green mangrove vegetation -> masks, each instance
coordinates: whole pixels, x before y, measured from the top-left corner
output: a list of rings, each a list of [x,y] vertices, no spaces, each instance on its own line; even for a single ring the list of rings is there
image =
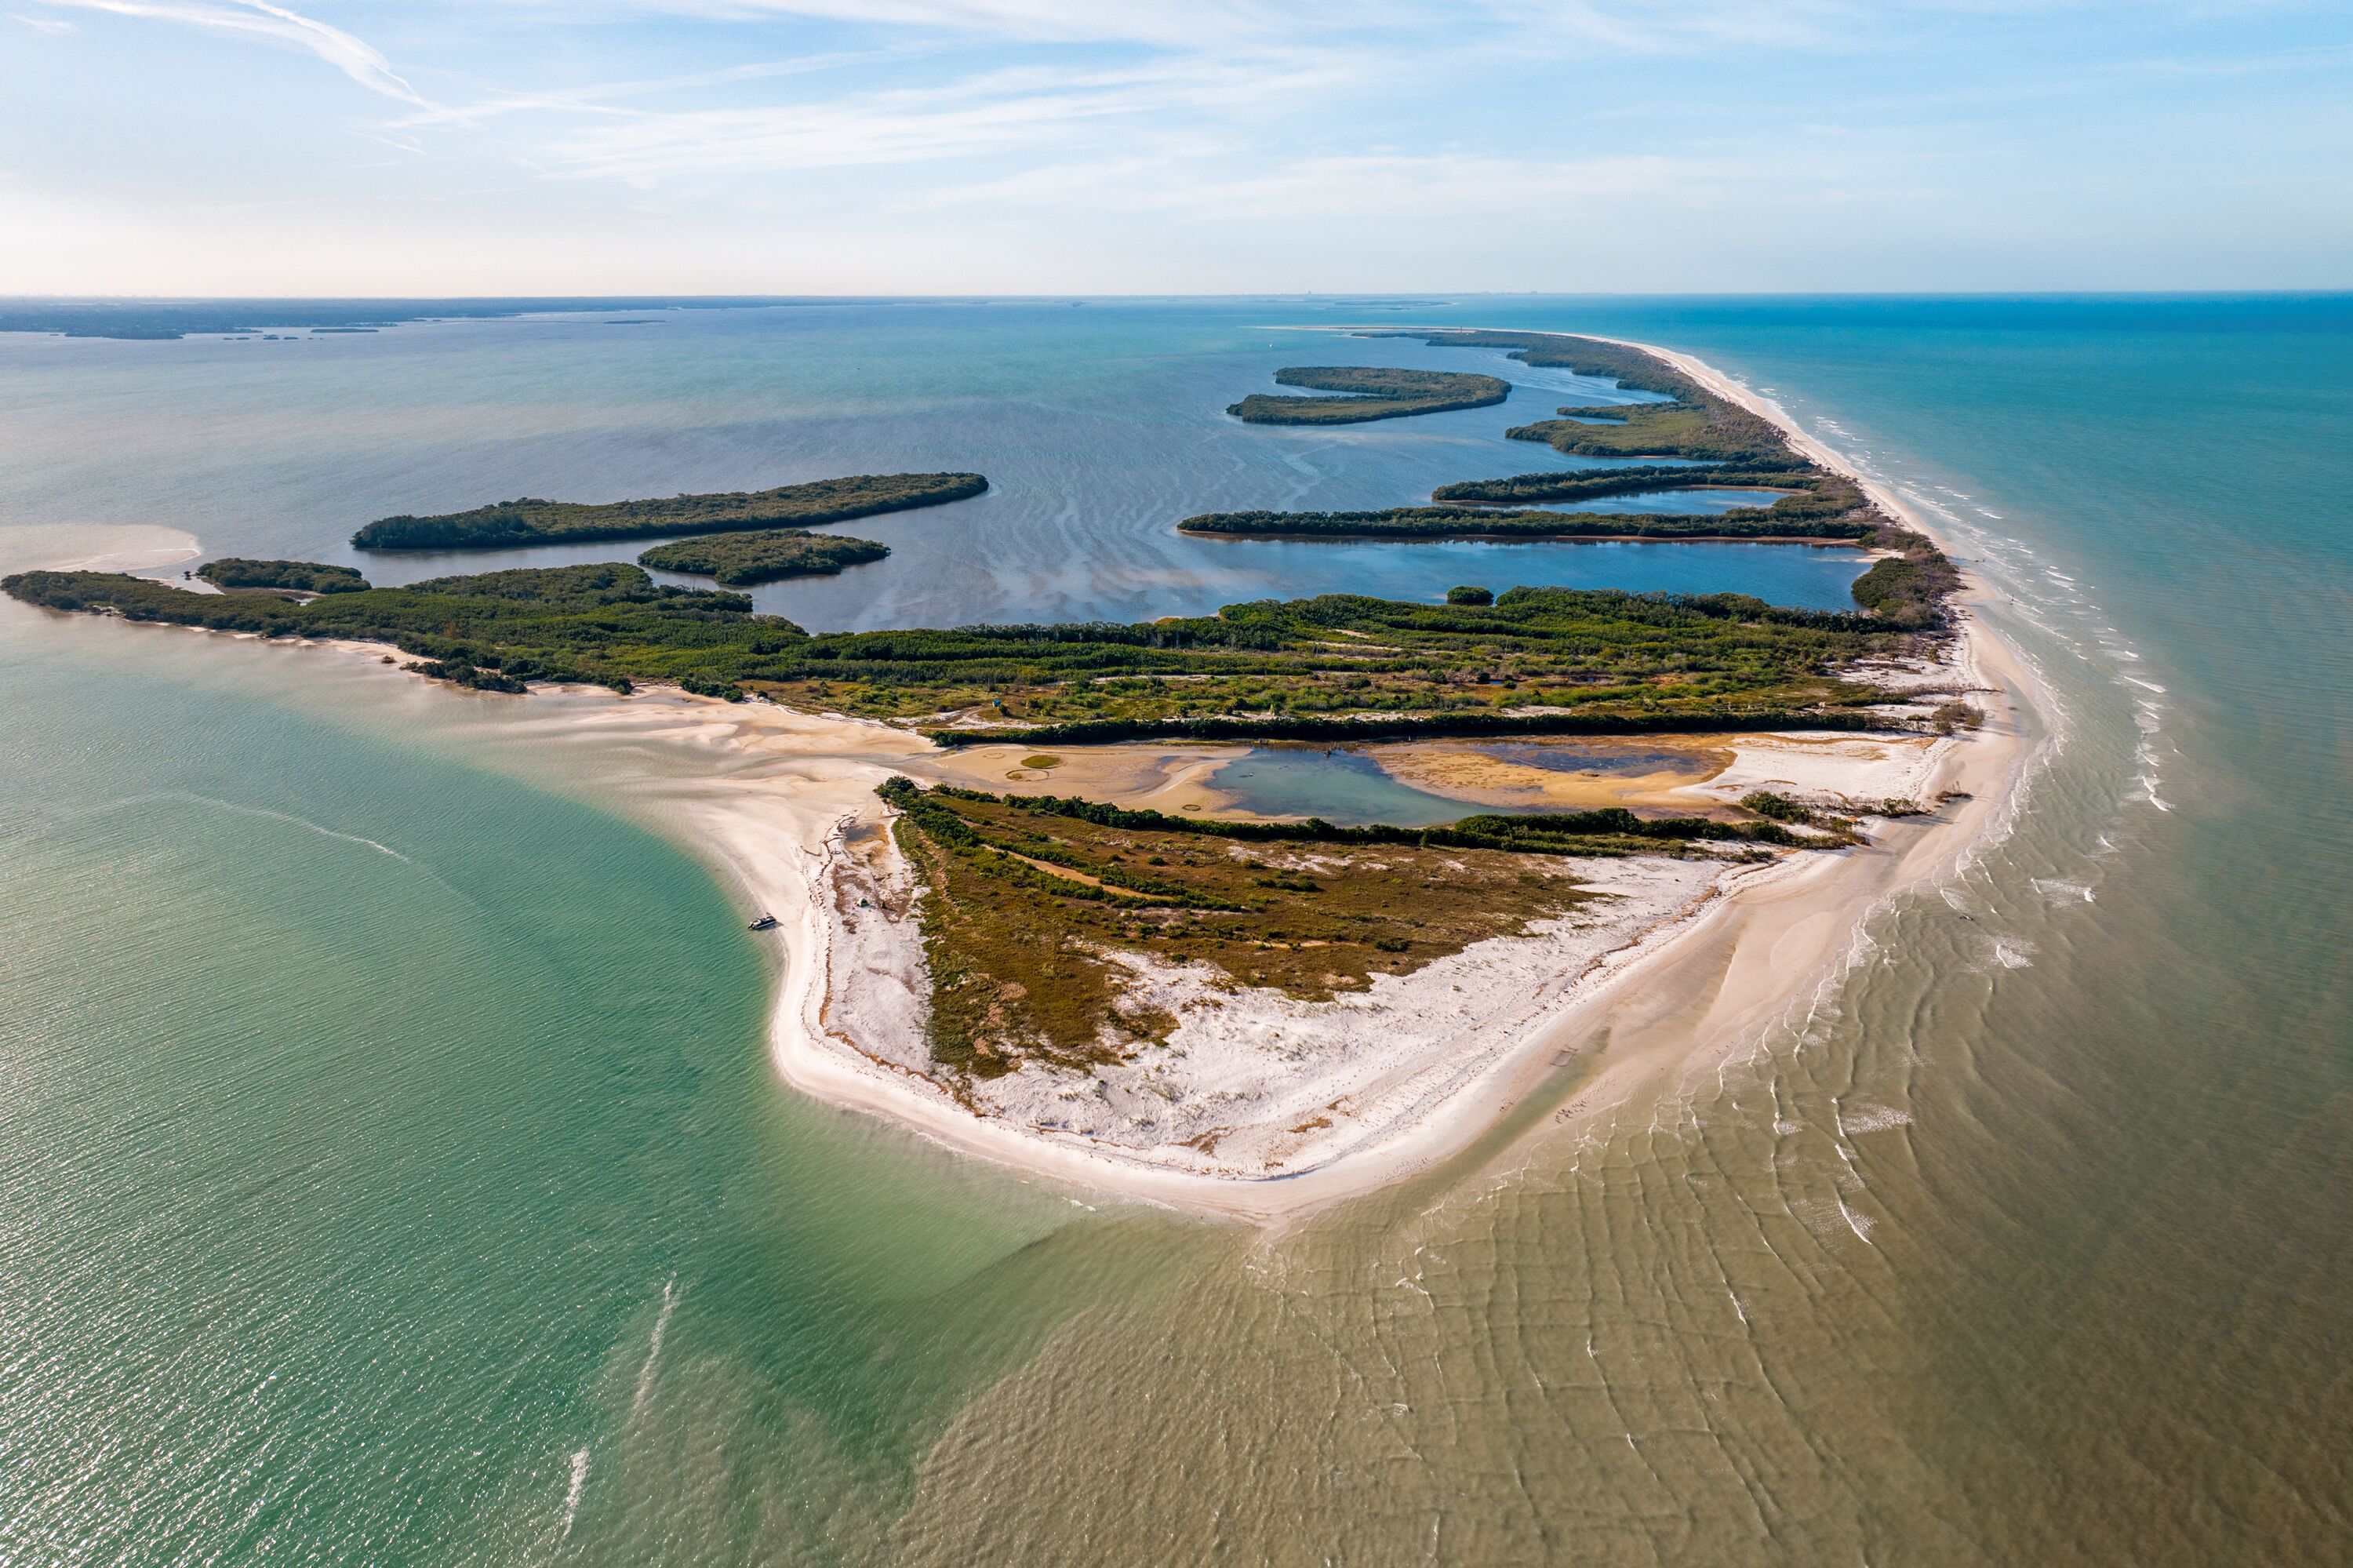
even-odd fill
[[[934,1059],[955,1076],[995,1077],[1031,1060],[1074,1069],[1116,1060],[1175,1030],[1174,1017],[1133,1001],[1117,953],[1211,965],[1239,984],[1273,988],[1306,1001],[1367,990],[1375,974],[1408,975],[1474,942],[1566,913],[1588,897],[1560,856],[1686,853],[1700,841],[1776,846],[1852,842],[1833,828],[1804,839],[1773,820],[1643,819],[1620,810],[1523,816],[1479,815],[1431,830],[1204,821],[1056,797],[1023,798],[945,787],[924,789],[900,777],[877,790],[895,809],[894,837],[933,895],[918,906],[933,991],[929,1044]]]
[[[657,584],[636,565],[609,563],[451,577],[300,600],[274,594],[200,595],[148,578],[97,572],[29,572],[6,578],[0,588],[30,604],[274,636],[332,637],[385,641],[459,679],[466,670],[494,673],[493,690],[535,681],[670,682],[709,695],[760,695],[797,706],[993,731],[1089,724],[1174,726],[1209,722],[1270,736],[1377,721],[1549,726],[1588,733],[1716,724],[1788,727],[1831,721],[1882,700],[1880,693],[1838,677],[1841,662],[1912,650],[1915,636],[1862,615],[1783,609],[1744,595],[1681,596],[1518,587],[1488,606],[1427,604],[1347,595],[1231,605],[1216,614],[1134,624],[1025,625],[811,634],[783,618],[754,614],[748,595]]]
[[[744,587],[796,577],[837,574],[847,567],[882,559],[891,553],[888,546],[874,542],[839,536],[819,535],[797,529],[708,535],[660,545],[641,553],[637,559],[641,566],[670,572],[709,577],[726,587]]]
[[[1582,713],[1540,705],[1523,711],[1472,705],[1379,711],[1356,710],[1338,715],[1273,711],[1074,719],[1040,726],[929,730],[928,736],[944,747],[1005,743],[1082,746],[1149,739],[1217,743],[1288,741],[1329,745],[1390,739],[1721,733],[1793,730],[1905,731],[1914,727],[1861,705],[1869,699],[1849,698],[1850,706],[1779,708],[1727,704],[1710,711],[1682,709],[1638,711],[1618,704]]]
[[[198,567],[195,576],[225,589],[279,589],[311,594],[332,594],[363,590],[371,587],[359,571],[350,567],[305,562],[223,556]]]
[[[1642,348],[1598,339],[1557,334],[1459,330],[1388,334],[1417,337],[1432,346],[1502,349],[1509,357],[1533,366],[1567,369],[1577,375],[1613,381],[1621,388],[1650,395],[1651,401],[1561,408],[1559,413],[1573,423],[1588,421],[1587,446],[1561,445],[1560,450],[1593,456],[1676,456],[1713,461],[1735,461],[1745,456],[1785,460],[1796,458],[1773,423],[1710,392],[1692,377]],[[1560,432],[1560,441],[1572,442],[1580,439],[1575,429]],[[1514,438],[1552,440],[1551,434],[1522,436],[1514,430]]]
[[[1252,394],[1226,410],[1245,422],[1287,425],[1328,425],[1360,422],[1487,406],[1503,401],[1510,394],[1510,384],[1499,378],[1475,374],[1372,367],[1287,367],[1276,373],[1277,384],[1339,394],[1323,397]]]
[[[1918,535],[1911,535],[1902,555],[1882,559],[1864,572],[1852,586],[1853,598],[1881,618],[1902,627],[1926,627],[1940,620],[1942,601],[1961,585],[1958,570],[1947,556]]]
[[[243,591],[197,595],[147,578],[93,572],[32,572],[6,579],[6,592],[35,605],[262,634],[367,639],[398,646],[427,673],[481,689],[519,692],[534,681],[672,682],[687,689],[932,726],[944,740],[1018,737],[1047,743],[1171,734],[1219,738],[1363,738],[1372,734],[1637,733],[1678,728],[1873,727],[1884,695],[1839,677],[1848,661],[1919,652],[1918,638],[1935,635],[1958,573],[1929,540],[1894,523],[1847,480],[1808,463],[1767,426],[1638,350],[1535,334],[1426,334],[1430,342],[1505,346],[1527,362],[1609,375],[1665,400],[1632,409],[1682,408],[1704,435],[1677,437],[1684,452],[1707,451],[1699,468],[1655,464],[1446,486],[1444,504],[1366,513],[1236,513],[1186,519],[1192,533],[1848,540],[1887,552],[1855,585],[1864,614],[1783,609],[1742,594],[1688,596],[1518,588],[1484,601],[1457,591],[1441,606],[1346,595],[1232,605],[1214,614],[1134,624],[1011,625],[818,634],[754,609],[747,595],[656,584],[640,567],[614,563],[438,577],[398,588],[370,588],[349,568],[295,562],[216,563]],[[589,506],[529,501],[444,518],[393,518],[370,527],[404,547],[601,537],[611,532],[729,534],[649,550],[648,563],[741,582],[872,556],[881,546],[772,529],[752,535],[754,523],[828,521],[980,493],[979,474],[860,476],[760,493]],[[1736,481],[1783,493],[1771,504],[1714,515],[1567,514],[1497,504]]]
[[[455,514],[384,517],[363,527],[352,538],[355,547],[373,550],[472,549],[808,526],[946,503],[980,494],[989,486],[978,473],[940,472],[849,476],[748,493],[698,494],[592,504],[523,498]]]
[[[1716,514],[1562,513],[1538,510],[1486,510],[1463,506],[1426,506],[1354,512],[1247,512],[1207,514],[1183,519],[1177,526],[1185,533],[1259,538],[1297,536],[1388,538],[1651,539],[1671,540],[1798,539],[1865,543],[1878,535],[1882,525],[1870,520],[1784,515],[1770,508],[1740,508]]]
[[[1745,489],[1775,495],[1778,500],[1758,504],[1777,504],[1806,497],[1813,505],[1789,508],[1833,515],[1865,504],[1858,490],[1841,476],[1823,473],[1798,463],[1752,461],[1736,463],[1697,465],[1647,464],[1536,473],[1443,485],[1432,492],[1433,502],[1478,505],[1587,501],[1618,495],[1702,489]]]

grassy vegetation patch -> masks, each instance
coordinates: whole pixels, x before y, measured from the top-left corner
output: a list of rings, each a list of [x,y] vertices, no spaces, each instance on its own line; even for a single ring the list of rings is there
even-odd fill
[[[871,541],[815,535],[800,530],[776,530],[744,534],[723,534],[673,542],[649,549],[637,557],[640,565],[660,570],[709,577],[724,586],[744,587],[796,577],[835,574],[850,566],[880,560],[891,554],[888,546]]]
[[[930,1049],[952,1071],[985,1078],[1013,1070],[1027,1059],[1071,1068],[1119,1059],[1176,1027],[1169,1013],[1127,1001],[1133,976],[1111,953],[1144,953],[1166,963],[1206,962],[1240,985],[1270,987],[1309,1001],[1366,989],[1374,974],[1406,974],[1488,937],[1522,932],[1530,921],[1566,913],[1586,896],[1556,857],[1492,850],[1432,849],[1411,844],[1330,845],[1308,837],[1230,838],[1202,825],[1176,832],[1116,826],[975,792],[922,790],[900,779],[884,789],[901,812],[896,835],[930,892],[922,904],[925,949],[934,989]]]
[[[922,902],[925,954],[934,987],[930,1043],[934,1058],[958,1074],[995,1076],[1032,1059],[1073,1068],[1117,1059],[1174,1030],[1176,1019],[1134,997],[1134,972],[1116,954],[1208,965],[1237,986],[1265,987],[1310,1001],[1367,989],[1376,975],[1407,975],[1486,938],[1525,933],[1530,921],[1563,915],[1585,899],[1564,857],[1686,853],[1699,842],[1780,846],[1852,842],[1843,824],[1800,816],[1812,829],[1802,837],[1779,821],[1641,817],[1621,809],[1516,816],[1475,814],[1445,828],[1218,822],[1058,797],[1003,796],[892,779],[878,792],[900,812],[894,833],[930,895]]]
[[[1510,384],[1499,378],[1475,374],[1372,367],[1287,367],[1276,373],[1277,383],[1341,395],[1317,397],[1254,394],[1229,407],[1227,412],[1247,422],[1290,425],[1327,425],[1359,422],[1486,406],[1502,401],[1510,394]]]
[[[449,514],[390,516],[369,524],[353,535],[353,546],[373,550],[494,548],[554,542],[577,542],[811,525],[931,505],[976,495],[987,490],[987,478],[976,473],[938,472],[850,476],[749,493],[706,493],[592,504],[523,498]]]

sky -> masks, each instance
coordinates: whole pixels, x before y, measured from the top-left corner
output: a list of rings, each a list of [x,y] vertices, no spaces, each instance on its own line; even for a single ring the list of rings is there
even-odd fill
[[[1846,0],[0,0],[0,293],[195,295],[1829,291],[2338,288],[2353,285],[2353,4]]]

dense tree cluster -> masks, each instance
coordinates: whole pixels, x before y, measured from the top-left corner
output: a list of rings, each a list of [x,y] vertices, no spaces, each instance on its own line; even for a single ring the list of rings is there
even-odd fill
[[[718,695],[761,693],[863,713],[927,715],[987,702],[988,693],[1055,688],[1060,717],[1160,722],[1242,715],[1248,723],[1342,721],[1351,715],[1487,714],[1518,703],[1577,710],[1567,722],[1644,726],[1843,706],[1872,696],[1835,679],[1838,662],[1900,648],[1905,639],[1863,616],[1778,608],[1743,595],[1687,596],[1519,588],[1485,605],[1439,605],[1347,595],[1231,605],[1215,615],[1132,624],[1086,623],[809,634],[785,619],[754,614],[747,595],[656,584],[638,566],[608,563],[482,573],[298,600],[272,594],[199,595],[147,578],[93,572],[32,572],[5,579],[5,591],[28,603],[276,636],[336,637],[387,641],[448,673],[498,672],[502,681],[673,682]]]
[[[1488,406],[1504,400],[1511,391],[1510,384],[1499,378],[1474,374],[1375,367],[1287,367],[1277,372],[1276,383],[1338,394],[1324,398],[1254,394],[1228,408],[1228,413],[1247,422],[1288,425],[1328,425],[1360,422]]]
[[[745,534],[725,534],[691,538],[656,546],[638,555],[638,564],[659,570],[708,577],[727,587],[746,587],[795,577],[837,574],[846,567],[880,560],[891,554],[888,546],[871,541],[815,535],[800,530],[776,530]]]
[[[1458,482],[1433,491],[1432,505],[1351,512],[1243,512],[1197,515],[1179,524],[1183,532],[1252,537],[1332,536],[1444,538],[1841,539],[1894,553],[1857,578],[1856,601],[1890,625],[1924,630],[1942,624],[1944,601],[1959,584],[1959,573],[1931,540],[1890,518],[1849,477],[1826,470],[1796,451],[1773,423],[1711,392],[1669,363],[1631,345],[1559,334],[1442,330],[1365,335],[1418,337],[1430,345],[1500,349],[1525,364],[1611,380],[1643,401],[1560,408],[1557,418],[1512,429],[1511,439],[1544,442],[1568,455],[1661,461]],[[1562,513],[1524,509],[1531,503],[1703,488],[1749,488],[1778,493],[1769,503],[1715,514]],[[1420,375],[1424,372],[1316,371],[1313,375]]]
[[[1312,536],[1383,538],[1621,539],[1693,540],[1807,538],[1862,542],[1878,532],[1876,520],[1786,514],[1772,507],[1739,508],[1721,514],[1567,513],[1535,510],[1484,510],[1465,506],[1429,506],[1353,512],[1248,512],[1205,514],[1182,520],[1182,532],[1248,537]]]
[[[1686,728],[1869,725],[1877,693],[1838,678],[1845,662],[1913,650],[1916,632],[1934,629],[1958,575],[1930,541],[1889,521],[1849,481],[1810,465],[1781,443],[1760,447],[1746,416],[1634,350],[1524,334],[1465,334],[1430,341],[1503,343],[1531,362],[1607,371],[1660,400],[1630,407],[1697,419],[1722,452],[1697,468],[1656,463],[1447,486],[1443,504],[1360,513],[1240,513],[1187,519],[1189,532],[1537,537],[1796,537],[1849,540],[1890,552],[1855,585],[1868,615],[1779,609],[1746,595],[1687,596],[1519,588],[1493,599],[1458,588],[1442,606],[1345,595],[1231,605],[1216,614],[1138,623],[989,626],[818,634],[754,609],[748,595],[659,585],[639,567],[618,562],[437,577],[399,588],[369,588],[351,568],[297,562],[217,561],[206,573],[243,591],[197,595],[147,578],[93,572],[32,572],[6,579],[6,591],[30,603],[264,635],[369,639],[399,646],[427,673],[481,690],[519,691],[535,681],[668,682],[716,697],[749,696],[945,726],[938,734],[1085,740],[1148,735],[1364,736],[1369,726],[1420,726],[1419,733],[1636,732]],[[881,546],[751,525],[786,513],[806,523],[928,503],[987,488],[976,473],[857,477],[768,492],[588,506],[528,501],[440,519],[386,519],[406,542],[507,543],[693,530],[720,534],[649,550],[648,563],[743,583],[877,556]],[[1637,493],[1694,484],[1739,482],[1782,493],[1770,504],[1715,515],[1566,513],[1475,503]]]
[[[749,493],[695,494],[594,504],[522,498],[451,514],[391,516],[369,524],[353,535],[353,546],[371,550],[504,548],[523,546],[807,526],[933,505],[981,494],[988,488],[987,478],[977,473],[943,472],[850,476]]]
[[[279,589],[314,594],[331,594],[363,590],[371,586],[355,568],[306,562],[224,557],[208,562],[197,568],[195,576],[225,589]]]

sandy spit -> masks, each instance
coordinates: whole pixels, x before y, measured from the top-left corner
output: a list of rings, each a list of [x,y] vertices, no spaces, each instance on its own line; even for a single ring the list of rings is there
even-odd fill
[[[786,936],[769,1045],[780,1074],[806,1092],[886,1115],[941,1142],[1039,1174],[1187,1209],[1269,1224],[1409,1178],[1463,1151],[1530,1093],[1579,1066],[1583,1079],[1559,1118],[1590,1113],[1755,1035],[1838,969],[1867,912],[1894,893],[1948,872],[2004,822],[2027,757],[2018,720],[2029,677],[1979,618],[1967,611],[1938,683],[1976,692],[1984,725],[1950,739],[1855,744],[1844,736],[1736,737],[1732,768],[1708,782],[1709,793],[1777,784],[1824,799],[1948,800],[1930,817],[1871,821],[1873,844],[1745,868],[1651,860],[1589,868],[1620,895],[1612,916],[1485,943],[1367,996],[1314,1005],[1261,993],[1209,997],[1202,977],[1138,963],[1135,980],[1187,1018],[1170,1050],[1102,1079],[1018,1074],[958,1102],[921,1072],[923,984],[904,873],[883,836],[871,785],[891,771],[1017,791],[1087,792],[1180,808],[1200,795],[1219,755],[1145,747],[1113,748],[1033,771],[1013,747],[943,756],[887,727],[667,696],[585,700],[626,713],[661,704],[660,726],[720,726],[724,750],[769,761],[691,786],[698,841],[735,871],[752,907],[776,914]],[[1789,429],[1788,417],[1695,360],[1666,355],[1696,379]],[[1792,431],[1810,457],[1852,473],[1842,459]],[[1896,499],[1864,481],[1881,503],[1933,536]]]
[[[10,525],[0,529],[0,567],[9,571],[37,570],[137,573],[193,562],[203,553],[197,538],[186,532],[159,524],[44,524]],[[92,554],[92,544],[103,544],[107,548]],[[192,581],[179,586],[210,588]]]

